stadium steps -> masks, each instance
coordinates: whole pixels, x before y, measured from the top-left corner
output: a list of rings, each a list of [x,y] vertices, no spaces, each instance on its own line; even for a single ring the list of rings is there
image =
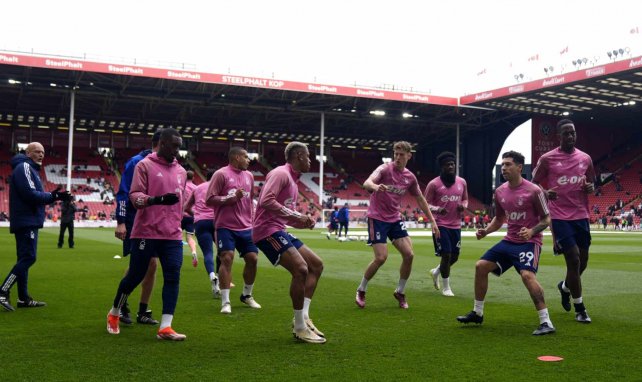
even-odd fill
[[[113,159],[109,157],[103,156],[103,158],[106,164],[111,170],[118,182],[118,186],[120,184],[121,176],[121,175]],[[115,184],[116,189],[117,191],[117,187]]]
[[[206,175],[203,174],[200,167],[194,160],[191,155],[187,155],[189,157],[184,160],[191,166],[192,170],[193,171],[201,178],[203,182],[207,181]]]
[[[267,170],[266,174],[273,169],[269,162],[265,157],[261,155],[258,159],[259,163]]]

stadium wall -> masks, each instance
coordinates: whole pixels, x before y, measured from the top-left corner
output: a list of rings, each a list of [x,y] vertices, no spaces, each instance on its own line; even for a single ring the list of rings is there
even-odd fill
[[[640,122],[635,118],[619,118],[615,115],[608,118],[585,117],[581,118],[570,118],[575,124],[577,135],[577,147],[591,156],[594,162],[598,162],[610,155],[614,150],[618,150],[628,145],[638,145],[642,144],[640,137],[642,131]],[[559,145],[559,139],[555,130],[557,122],[562,118],[534,116],[532,127],[532,163],[536,164],[541,155]]]
[[[469,194],[476,195],[484,204],[490,204],[492,197],[492,171],[497,155],[503,144],[513,128],[498,129],[488,133],[477,132],[472,135],[462,143],[462,152],[465,153],[460,160],[462,167],[460,173],[467,181]]]

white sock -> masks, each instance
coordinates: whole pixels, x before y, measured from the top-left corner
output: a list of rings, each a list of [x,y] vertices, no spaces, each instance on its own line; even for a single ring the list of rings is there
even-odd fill
[[[243,290],[243,295],[247,296],[251,296],[253,291],[253,284],[245,284]]]
[[[303,311],[304,319],[309,319],[309,310],[311,302],[311,299],[309,298],[304,298],[304,302]]]
[[[301,330],[306,328],[306,325],[304,320],[304,316],[303,309],[299,310],[294,310],[294,318],[295,320],[294,325],[294,329],[297,330]]]
[[[438,266],[432,269],[432,273],[433,277],[439,275],[440,273],[440,265],[438,265]]]
[[[583,303],[583,299],[581,296],[577,298],[572,298],[572,303],[574,304],[578,304]]]
[[[210,275],[209,273],[210,280],[213,280],[217,278],[217,276],[214,272],[210,272]]]
[[[173,316],[172,314],[162,314],[161,319],[160,328],[161,330],[167,327],[171,327]]]
[[[221,305],[225,305],[226,303],[230,303],[230,289],[221,289]]]
[[[570,289],[567,286],[565,280],[562,285],[562,290],[565,292],[570,293]]]
[[[553,327],[552,323],[550,319],[548,309],[546,308],[543,309],[538,311],[539,318],[540,322],[540,324],[546,323],[551,327]]]
[[[450,289],[449,282],[449,277],[447,278],[442,278],[442,282],[443,288],[444,290],[448,290]]]
[[[363,277],[361,282],[358,288],[358,290],[363,291],[367,291],[368,281],[365,277]]]
[[[407,280],[408,279],[401,279],[400,277],[398,284],[398,286],[396,290],[398,293],[403,294],[404,292]]]
[[[120,309],[116,307],[112,307],[110,311],[110,314],[116,316],[120,316],[121,311],[120,310]]]
[[[473,309],[478,316],[483,316],[484,302],[483,300],[479,301],[480,300],[474,300],[474,309]]]

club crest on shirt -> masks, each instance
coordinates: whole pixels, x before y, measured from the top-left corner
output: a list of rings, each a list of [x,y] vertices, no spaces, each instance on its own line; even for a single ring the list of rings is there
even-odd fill
[[[517,205],[520,206],[524,205],[523,204],[523,199],[522,197],[518,197],[517,201]]]

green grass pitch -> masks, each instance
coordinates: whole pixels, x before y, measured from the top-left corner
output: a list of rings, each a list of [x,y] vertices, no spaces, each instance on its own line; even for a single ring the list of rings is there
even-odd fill
[[[220,315],[220,301],[212,298],[202,259],[195,270],[185,255],[181,278],[181,290],[173,327],[189,337],[182,344],[155,340],[155,327],[136,325],[121,328],[120,336],[106,334],[105,318],[128,260],[112,258],[122,250],[111,229],[76,229],[76,249],[56,249],[57,229],[43,229],[40,236],[38,260],[30,272],[30,294],[49,303],[46,308],[0,312],[0,350],[3,380],[101,381],[128,380],[252,381],[261,380],[292,381],[495,380],[536,380],[546,381],[641,380],[642,328],[642,259],[640,234],[594,233],[589,267],[583,278],[585,303],[594,322],[589,325],[575,323],[573,314],[562,310],[556,285],[564,274],[564,260],[550,253],[550,236],[546,238],[538,274],[557,333],[537,338],[531,335],[538,323],[537,314],[525,288],[514,270],[499,278],[491,276],[483,326],[461,325],[454,318],[472,309],[474,262],[500,238],[489,237],[479,242],[469,237],[463,238],[461,259],[452,269],[451,284],[456,297],[447,299],[434,289],[427,271],[438,263],[429,237],[413,238],[415,253],[413,272],[406,289],[410,310],[400,310],[392,295],[397,282],[400,257],[391,246],[389,259],[369,285],[366,309],[359,309],[354,302],[355,290],[373,253],[363,242],[339,242],[327,239],[318,231],[292,231],[323,258],[326,267],[312,304],[311,316],[329,340],[325,345],[297,344],[291,334],[292,309],[288,293],[290,277],[283,268],[273,268],[261,254],[254,296],[264,309],[251,310],[240,303],[242,260],[236,259],[233,274],[237,286],[231,292],[233,314]],[[4,278],[15,261],[15,240],[5,227],[0,236],[0,277]],[[160,318],[162,277],[160,271],[151,304],[155,317]],[[540,362],[537,356],[554,355],[565,358],[560,362]],[[139,288],[129,298],[133,310],[137,310]],[[18,296],[14,285],[12,301]]]

